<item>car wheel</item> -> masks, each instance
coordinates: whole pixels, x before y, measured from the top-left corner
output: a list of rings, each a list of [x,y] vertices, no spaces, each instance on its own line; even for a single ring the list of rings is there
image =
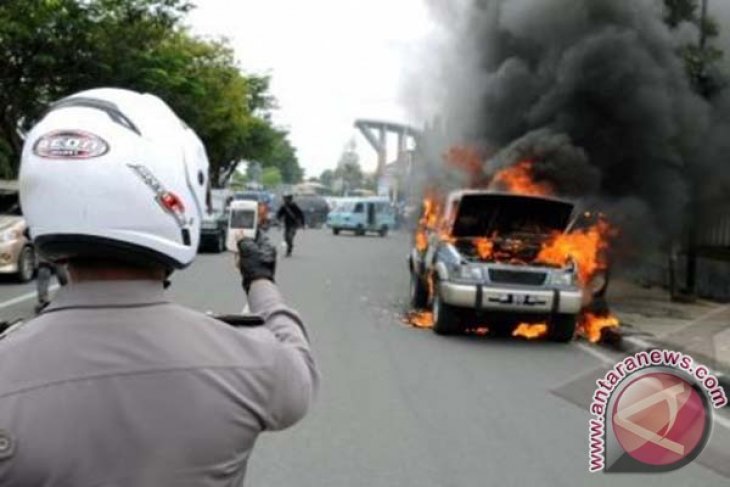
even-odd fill
[[[437,290],[433,300],[433,312],[434,324],[433,331],[439,335],[451,335],[463,333],[464,328],[458,308],[443,303]]]
[[[573,339],[576,329],[577,315],[560,314],[554,316],[551,321],[550,339],[551,341],[564,343],[569,342]]]
[[[332,234],[336,236],[340,234],[340,229],[338,228],[332,228]]]
[[[364,236],[366,232],[364,227],[360,226],[359,225],[355,231],[355,234],[358,236]]]
[[[222,253],[226,248],[226,237],[225,232],[220,232],[216,240],[215,247],[216,254],[217,253]]]
[[[381,237],[386,237],[388,233],[389,230],[387,226],[383,226],[379,231],[380,238]]]
[[[410,289],[410,296],[411,306],[416,309],[423,309],[428,306],[429,296],[429,292],[422,279],[415,273],[411,272]]]
[[[27,246],[22,249],[18,259],[18,270],[17,277],[20,282],[27,282],[34,278],[35,272],[36,262],[34,248]]]

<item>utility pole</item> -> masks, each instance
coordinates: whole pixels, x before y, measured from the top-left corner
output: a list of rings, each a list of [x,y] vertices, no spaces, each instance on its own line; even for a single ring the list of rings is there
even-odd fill
[[[704,53],[706,47],[707,35],[706,29],[707,19],[708,4],[708,0],[702,0],[700,20],[700,37],[699,46],[701,53]]]
[[[693,184],[692,198],[689,209],[689,219],[686,246],[687,244],[685,275],[685,290],[686,296],[692,299],[696,296],[697,288],[698,244],[698,239],[699,225],[697,221],[700,206],[698,201],[699,193]],[[697,86],[699,87],[702,96],[708,97],[709,93],[708,87],[707,68],[706,64],[707,60],[706,52],[707,38],[707,22],[708,0],[702,0],[700,17],[699,21],[700,35],[699,42],[700,70],[698,74]]]

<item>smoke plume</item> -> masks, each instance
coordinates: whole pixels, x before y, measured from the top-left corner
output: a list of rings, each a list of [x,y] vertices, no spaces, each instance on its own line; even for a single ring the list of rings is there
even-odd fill
[[[440,136],[429,142],[434,161],[452,144],[471,144],[483,151],[485,174],[527,158],[534,160],[534,177],[551,183],[563,196],[586,199],[605,208],[621,226],[625,239],[655,246],[679,239],[701,206],[730,202],[730,92],[721,90],[709,98],[699,96],[690,79],[678,49],[699,37],[695,25],[683,24],[672,29],[666,24],[663,0],[430,0],[429,5],[445,40],[434,51],[438,57],[422,75],[419,83],[429,82],[430,88],[419,87],[418,93],[426,93],[434,115],[441,117]]]

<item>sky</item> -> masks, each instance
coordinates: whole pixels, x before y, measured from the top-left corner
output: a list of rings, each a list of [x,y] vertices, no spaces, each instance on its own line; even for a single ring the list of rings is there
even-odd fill
[[[353,126],[356,118],[371,118],[422,125],[423,121],[413,120],[405,106],[407,80],[418,69],[415,65],[425,41],[435,29],[422,0],[196,0],[197,8],[188,17],[188,24],[198,36],[228,37],[245,72],[272,74],[272,91],[280,106],[274,117],[276,123],[290,130],[292,142],[298,150],[300,165],[305,168],[307,177],[318,176],[324,169],[334,169],[345,144],[357,133]],[[373,171],[376,163],[375,153],[361,136],[356,136],[357,148],[364,170]]]

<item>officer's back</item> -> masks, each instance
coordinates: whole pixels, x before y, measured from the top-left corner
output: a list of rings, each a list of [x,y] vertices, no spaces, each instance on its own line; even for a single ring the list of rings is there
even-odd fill
[[[264,327],[238,329],[165,301],[160,286],[120,283],[81,285],[67,287],[42,316],[10,332],[0,343],[0,425],[12,425],[12,430],[2,432],[10,451],[0,452],[0,485],[21,485],[11,480],[22,478],[22,485],[124,485],[134,486],[191,485],[202,486],[233,485],[231,480],[243,477],[246,461],[256,437],[262,430],[282,428],[296,421],[306,411],[307,393],[296,399],[283,383],[280,398],[273,394],[270,382],[281,376],[278,370],[289,359],[270,331]]]
[[[8,330],[0,339],[0,485],[28,487],[111,487],[224,486],[241,485],[252,446],[259,432],[284,428],[303,417],[312,399],[318,376],[301,319],[286,306],[274,282],[275,250],[266,240],[241,242],[240,265],[250,308],[265,319],[261,327],[239,329],[166,301],[163,283],[170,272],[188,266],[197,254],[208,170],[206,154],[198,138],[157,98],[121,90],[94,90],[60,101],[27,136],[21,169],[21,200],[37,251],[50,261],[68,266],[70,281],[38,318]]]

